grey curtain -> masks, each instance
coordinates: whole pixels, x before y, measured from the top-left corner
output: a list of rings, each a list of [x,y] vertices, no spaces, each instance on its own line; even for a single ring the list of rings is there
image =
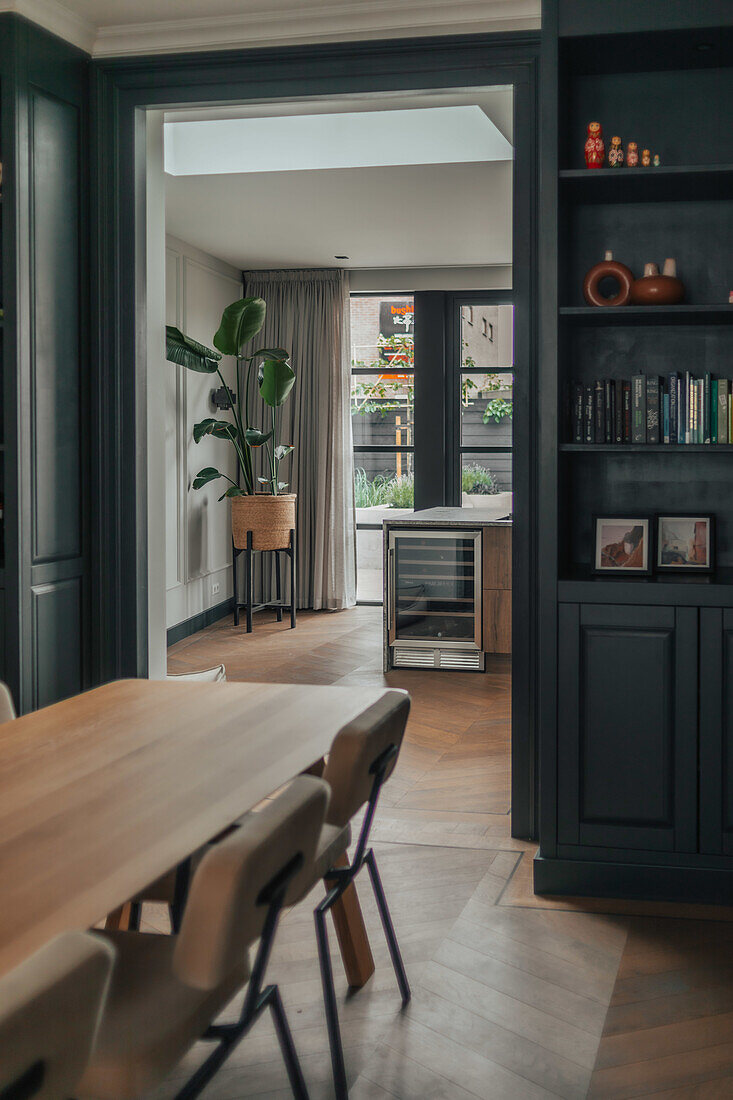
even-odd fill
[[[353,454],[350,409],[350,342],[348,273],[339,269],[311,270],[253,271],[245,274],[245,295],[264,298],[267,304],[266,322],[258,337],[260,347],[279,346],[289,350],[297,382],[281,412],[280,442],[293,442],[296,450],[281,464],[281,480],[289,483],[288,491],[297,493],[297,605],[302,608],[341,610],[356,603],[356,550],[353,485]],[[257,414],[251,417],[253,426],[270,429],[269,410],[264,409],[258,394],[251,402]],[[269,598],[271,574],[269,569],[255,577],[262,597]]]

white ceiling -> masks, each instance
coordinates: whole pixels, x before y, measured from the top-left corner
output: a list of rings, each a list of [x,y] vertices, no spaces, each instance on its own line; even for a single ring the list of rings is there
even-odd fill
[[[191,176],[166,176],[166,232],[242,269],[285,267],[419,268],[511,265],[511,222],[512,163],[504,161]],[[323,114],[354,110],[357,102],[362,110],[415,108],[440,105],[479,104],[509,142],[512,137],[512,88],[493,88],[471,93],[397,96],[279,105],[278,114],[287,115],[316,109]],[[169,113],[165,119],[221,117],[223,111]],[[265,112],[252,105],[240,109],[240,116]]]
[[[540,0],[0,0],[0,11],[15,11],[98,57],[316,42],[343,41],[407,36],[538,29],[540,25]]]

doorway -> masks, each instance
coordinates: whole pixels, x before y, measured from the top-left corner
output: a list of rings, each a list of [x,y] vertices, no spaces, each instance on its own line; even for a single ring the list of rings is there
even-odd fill
[[[143,214],[139,203],[145,192],[145,110],[160,106],[199,106],[214,98],[220,103],[282,96],[284,91],[310,95],[349,91],[364,94],[389,88],[440,89],[474,84],[511,83],[515,88],[514,285],[517,336],[515,357],[528,365],[520,385],[515,383],[513,399],[517,423],[521,415],[530,430],[533,419],[531,392],[534,381],[533,213],[535,160],[534,91],[536,44],[532,35],[434,42],[426,52],[425,42],[326,47],[249,55],[246,65],[224,56],[171,60],[170,66],[106,62],[96,67],[99,107],[95,125],[104,167],[95,192],[99,242],[98,259],[107,277],[96,282],[105,288],[97,344],[100,391],[108,399],[101,423],[113,427],[114,448],[98,437],[96,445],[104,503],[97,538],[109,551],[97,578],[108,611],[97,654],[105,675],[145,674],[148,662],[146,507],[144,481],[146,454],[140,428],[147,359],[144,337],[134,319],[142,314],[145,299]],[[514,450],[513,481],[519,505],[515,513],[515,571],[514,616],[521,621],[524,646],[515,675],[513,710],[515,779],[514,829],[524,837],[533,833],[535,805],[532,720],[534,701],[534,643],[533,594],[535,563],[531,534],[534,524],[533,432],[528,430]],[[136,363],[136,385],[121,389],[116,383],[124,359],[132,354]],[[445,320],[433,311],[423,337],[432,325],[444,341]],[[136,473],[133,478],[120,478],[121,462]],[[446,348],[439,340],[433,347],[445,360]],[[103,230],[110,223],[120,227],[113,237]],[[445,406],[432,412],[445,424]]]

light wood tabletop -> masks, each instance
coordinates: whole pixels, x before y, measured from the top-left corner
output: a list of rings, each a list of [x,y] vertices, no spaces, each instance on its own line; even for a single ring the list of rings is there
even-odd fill
[[[376,688],[246,683],[181,683],[127,680],[114,682],[0,726],[0,974],[13,967],[56,934],[69,929],[91,927],[328,751],[336,733],[385,693]]]

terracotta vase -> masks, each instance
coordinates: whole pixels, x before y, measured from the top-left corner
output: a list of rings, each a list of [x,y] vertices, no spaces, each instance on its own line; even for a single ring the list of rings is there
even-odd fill
[[[595,265],[589,270],[584,279],[583,286],[583,296],[588,305],[599,307],[616,307],[625,305],[629,302],[631,288],[634,278],[633,274],[629,268],[624,265],[613,260],[613,255],[612,251],[606,251],[604,261]],[[604,278],[611,278],[617,281],[619,288],[617,293],[608,297],[603,296],[600,292],[599,285]]]
[[[631,287],[630,301],[633,305],[677,305],[683,300],[685,289],[680,279],[676,277],[676,261],[672,258],[665,260],[664,273],[660,275],[658,267],[655,263],[646,263],[643,277],[634,281]]]

